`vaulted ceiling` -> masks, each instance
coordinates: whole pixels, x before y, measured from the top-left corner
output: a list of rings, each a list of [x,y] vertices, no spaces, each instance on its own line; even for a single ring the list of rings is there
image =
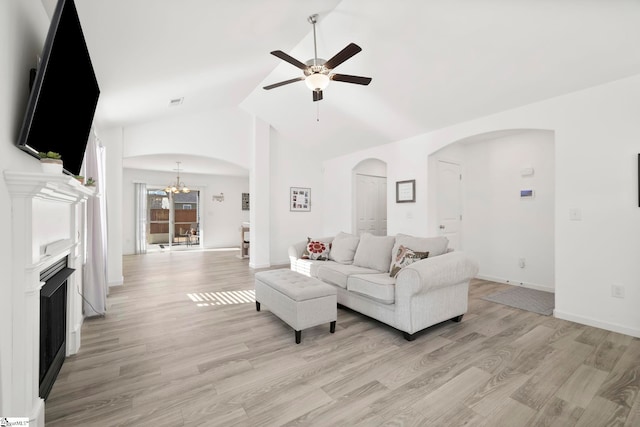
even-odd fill
[[[207,110],[237,110],[237,114],[255,114],[286,137],[303,145],[321,144],[337,154],[395,141],[439,128],[640,73],[640,2],[636,0],[302,0],[111,0],[107,1],[75,0],[102,90],[100,118],[105,125],[124,126]],[[318,12],[318,56],[327,59],[353,41],[364,50],[335,69],[339,73],[369,76],[374,79],[368,87],[331,81],[322,101],[313,103],[310,91],[302,81],[268,91],[261,89],[264,85],[300,76],[302,71],[268,53],[279,49],[304,62],[313,57],[313,41],[308,16]],[[180,108],[168,108],[170,99],[185,97]],[[55,0],[42,0],[49,10]]]

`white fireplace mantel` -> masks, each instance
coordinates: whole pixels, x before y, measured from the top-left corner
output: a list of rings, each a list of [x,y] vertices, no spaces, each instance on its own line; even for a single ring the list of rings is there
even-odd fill
[[[11,390],[10,396],[3,396],[2,410],[4,414],[20,417],[29,417],[31,426],[44,426],[44,401],[39,396],[39,344],[40,300],[40,272],[62,258],[68,256],[68,266],[77,270],[68,280],[66,355],[76,354],[80,346],[80,331],[82,323],[82,301],[79,294],[82,290],[82,270],[84,262],[84,248],[86,224],[86,201],[95,194],[95,190],[84,186],[76,179],[68,175],[10,171],[4,171],[4,179],[11,198],[12,214],[11,226],[12,260],[11,284],[12,292],[10,337],[12,344],[11,356],[8,365],[12,375],[0,375],[2,390]]]
[[[62,174],[51,174],[27,172],[5,171],[4,174],[8,190],[12,197],[29,198],[38,198],[67,203],[74,203],[86,199],[95,194],[95,189],[83,186],[79,181],[70,176]]]

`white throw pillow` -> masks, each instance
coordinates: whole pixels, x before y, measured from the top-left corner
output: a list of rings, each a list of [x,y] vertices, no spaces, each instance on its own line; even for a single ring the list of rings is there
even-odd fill
[[[335,238],[332,244],[329,259],[342,264],[352,264],[360,239],[359,237],[351,234],[340,232]]]
[[[353,264],[357,266],[373,269],[382,272],[389,272],[391,263],[391,251],[395,242],[395,236],[375,236],[369,233],[364,233],[361,236],[354,258]]]
[[[301,259],[319,260],[326,261],[329,255],[331,244],[327,242],[323,241],[319,239],[313,239],[309,237],[307,241],[307,244],[303,253]]]

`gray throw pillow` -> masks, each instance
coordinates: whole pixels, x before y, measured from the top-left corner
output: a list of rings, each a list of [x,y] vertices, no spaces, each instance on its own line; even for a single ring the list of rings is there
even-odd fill
[[[354,258],[353,264],[357,266],[373,269],[382,272],[389,272],[391,263],[391,251],[395,242],[395,236],[375,236],[369,233],[365,233],[360,236],[360,240]]]
[[[352,264],[360,239],[359,237],[351,234],[340,232],[335,238],[332,244],[329,259],[342,264]]]

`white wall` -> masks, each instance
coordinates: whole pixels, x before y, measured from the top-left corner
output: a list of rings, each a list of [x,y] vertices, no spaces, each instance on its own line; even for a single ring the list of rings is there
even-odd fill
[[[40,0],[2,0],[0,4],[0,91],[2,98],[0,105],[0,170],[26,171],[40,172],[39,161],[15,147],[29,95],[28,83],[29,77],[29,69],[36,67],[36,58],[41,52],[49,25],[49,21]],[[5,388],[9,381],[5,381],[11,374],[11,367],[8,362],[12,348],[10,340],[12,311],[11,303],[12,297],[9,280],[0,280],[0,352],[0,414],[5,416],[9,413],[3,408],[8,407],[11,391]],[[5,233],[3,243],[0,247],[0,268],[5,278],[12,276],[12,233]],[[11,224],[11,205],[4,177],[0,177],[0,216],[0,224]]]
[[[553,133],[548,131],[526,131],[519,134],[474,142],[452,144],[434,154],[431,158],[447,160],[459,158],[463,166],[463,192],[462,249],[478,261],[481,267],[478,277],[491,280],[547,290],[554,290],[554,230],[555,173]],[[521,189],[534,189],[535,195],[534,199],[520,199],[519,194]],[[533,166],[534,174],[529,176],[521,176],[521,169]],[[525,268],[520,268],[518,264],[519,258],[525,258]],[[429,176],[432,180],[438,169],[431,167]],[[457,149],[459,154],[453,153]]]
[[[124,147],[123,158],[152,154],[187,154],[214,158],[223,160],[243,167],[248,169],[250,158],[250,143],[252,136],[252,117],[244,111],[239,109],[211,110],[195,114],[181,115],[174,118],[128,126],[124,130]]]
[[[272,129],[270,125],[257,117],[253,117],[253,127],[251,143],[250,158],[251,165],[249,174],[250,196],[250,226],[249,267],[254,268],[264,268],[270,266],[270,251],[271,193],[270,188],[271,168],[270,164],[271,158],[271,137]]]
[[[388,235],[394,235],[398,233],[414,234],[424,236],[428,235],[428,225],[426,221],[427,199],[427,159],[430,152],[427,146],[420,141],[405,141],[380,146],[328,160],[323,163],[324,174],[323,183],[326,203],[323,212],[323,235],[334,235],[341,231],[348,231],[352,229],[353,215],[353,197],[354,191],[352,179],[353,169],[362,161],[369,158],[382,160],[386,162],[387,190],[387,203]],[[416,179],[416,203],[395,203],[395,183],[398,181]]]
[[[386,163],[381,160],[377,159],[365,159],[359,163],[355,166],[353,171],[358,174],[382,177],[386,177]]]
[[[640,254],[640,209],[638,205],[637,155],[640,150],[640,122],[637,118],[640,107],[640,74],[603,85],[452,126],[405,140],[326,161],[324,177],[325,198],[343,208],[339,209],[324,208],[324,232],[334,232],[349,226],[351,215],[349,189],[342,185],[353,166],[365,158],[374,157],[387,160],[388,182],[416,178],[417,200],[415,204],[396,204],[389,199],[389,235],[400,231],[424,236],[434,229],[433,217],[429,217],[426,202],[428,155],[454,142],[479,134],[508,129],[536,129],[553,131],[555,135],[555,266],[556,316],[640,337],[640,310],[636,309],[640,296],[640,264],[637,259]],[[611,284],[624,285],[626,293],[624,300],[611,297]],[[582,221],[569,221],[569,211],[573,208],[581,209]],[[412,210],[413,220],[405,220],[406,210]]]
[[[234,177],[210,175],[181,174],[179,178],[193,190],[201,190],[201,222],[200,227],[204,236],[202,245],[207,248],[240,247],[240,233],[239,228],[242,222],[249,221],[249,212],[241,209],[241,194],[249,192],[249,182],[248,177]],[[124,169],[122,190],[123,210],[123,254],[131,254],[135,253],[134,242],[135,231],[134,192],[134,182],[145,182],[148,188],[155,186],[162,189],[171,182],[175,181],[175,173],[128,169]],[[212,201],[212,195],[224,193],[224,202]]]
[[[270,236],[271,240],[271,265],[289,264],[288,248],[291,244],[304,240],[308,237],[320,237],[323,231],[323,204],[328,204],[335,209],[339,206],[324,198],[322,175],[322,160],[324,156],[321,150],[302,148],[293,141],[288,140],[273,130],[271,136],[271,228]],[[303,187],[311,189],[311,212],[291,212],[289,206],[290,187]]]

